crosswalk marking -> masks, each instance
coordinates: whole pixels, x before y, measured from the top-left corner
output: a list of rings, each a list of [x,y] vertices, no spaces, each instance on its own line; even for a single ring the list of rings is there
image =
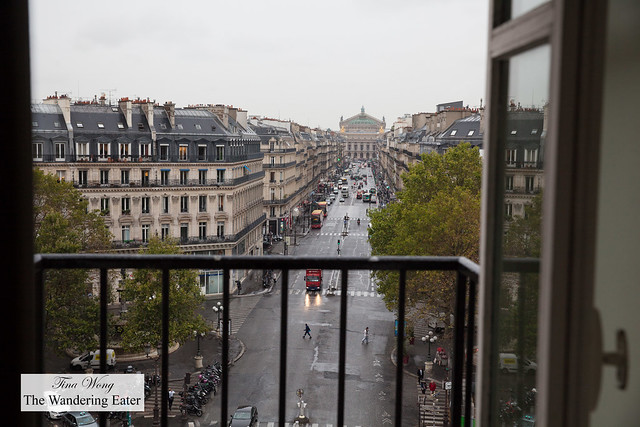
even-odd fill
[[[369,235],[365,232],[353,232],[349,231],[347,235],[353,237],[358,237],[356,236],[365,237]],[[343,232],[328,232],[324,233],[320,233],[319,235],[324,236],[343,236]]]
[[[351,290],[347,292],[348,296],[355,297],[361,297],[380,298],[384,295],[378,293],[374,291],[369,291]],[[289,295],[299,295],[308,292],[304,289],[294,288],[289,290]],[[320,291],[321,295],[326,296],[329,294],[329,289],[323,288],[321,292]],[[336,289],[333,293],[333,295],[338,296],[342,295],[342,290]],[[280,292],[276,292],[277,295]]]
[[[327,424],[321,423],[298,424],[286,422],[284,424],[285,427],[334,427],[334,424],[328,423]],[[257,427],[274,427],[279,424],[276,423],[278,422],[271,421],[267,422],[259,422]],[[360,425],[356,425],[352,427],[361,427]],[[348,427],[346,424],[344,427]]]
[[[243,325],[251,311],[253,310],[260,299],[258,298],[247,298],[242,300],[242,305],[235,305],[231,307],[229,314],[231,321],[231,334],[237,334],[237,333]]]

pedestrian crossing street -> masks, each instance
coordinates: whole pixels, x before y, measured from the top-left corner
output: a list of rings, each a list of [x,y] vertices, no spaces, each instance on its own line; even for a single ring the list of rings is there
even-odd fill
[[[347,295],[353,297],[361,297],[380,298],[384,295],[378,293],[374,291],[369,291],[351,290],[347,291]],[[331,294],[327,288],[323,288],[320,293],[321,295],[325,296],[329,294],[331,295],[339,296],[343,293],[341,290],[337,289]],[[299,295],[308,292],[304,289],[297,289],[289,289],[289,295]],[[308,293],[313,294],[313,291]]]

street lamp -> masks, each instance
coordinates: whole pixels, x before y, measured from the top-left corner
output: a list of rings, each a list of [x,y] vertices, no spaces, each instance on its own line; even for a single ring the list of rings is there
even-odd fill
[[[294,246],[298,245],[297,244],[297,229],[298,221],[300,213],[300,209],[297,207],[296,206],[293,210],[294,224],[293,229],[294,227]]]
[[[153,412],[153,426],[160,426],[158,396],[158,362],[161,356],[161,352],[162,348],[161,345],[157,345],[157,355],[154,359],[154,368],[155,374],[154,378],[155,392],[155,400]],[[151,345],[147,345],[145,348],[147,358],[151,358],[150,354],[152,349]]]
[[[430,351],[431,353],[431,343],[435,343],[437,340],[437,336],[434,335],[433,331],[429,331],[428,335],[421,338],[422,342],[424,343],[428,342],[429,344],[428,354],[428,358],[429,360],[431,356]]]
[[[198,333],[198,332],[194,330],[193,333],[194,337],[196,337],[197,341],[197,351],[196,355],[197,357],[201,356],[200,345],[200,337],[204,337],[205,333],[203,332]]]
[[[201,369],[203,366],[202,357],[200,349],[200,337],[204,337],[205,333],[204,332],[200,332],[193,330],[193,334],[197,341],[197,353],[195,357],[194,358],[194,364],[196,369]]]
[[[217,328],[219,334],[221,329],[220,324],[220,317],[222,312],[224,308],[221,303],[221,302],[218,301],[212,308],[215,313],[216,311],[217,317]]]

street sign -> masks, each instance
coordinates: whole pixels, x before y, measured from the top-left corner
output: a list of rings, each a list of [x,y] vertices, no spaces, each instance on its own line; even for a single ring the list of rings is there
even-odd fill
[[[452,388],[452,382],[448,381],[444,383],[444,389],[447,390],[451,390]]]

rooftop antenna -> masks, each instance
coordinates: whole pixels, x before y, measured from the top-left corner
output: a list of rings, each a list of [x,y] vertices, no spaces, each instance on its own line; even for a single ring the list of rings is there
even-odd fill
[[[112,92],[117,92],[117,88],[113,88],[115,89],[101,89],[102,92],[106,92],[108,93],[108,97],[109,105],[110,107],[112,104]]]

